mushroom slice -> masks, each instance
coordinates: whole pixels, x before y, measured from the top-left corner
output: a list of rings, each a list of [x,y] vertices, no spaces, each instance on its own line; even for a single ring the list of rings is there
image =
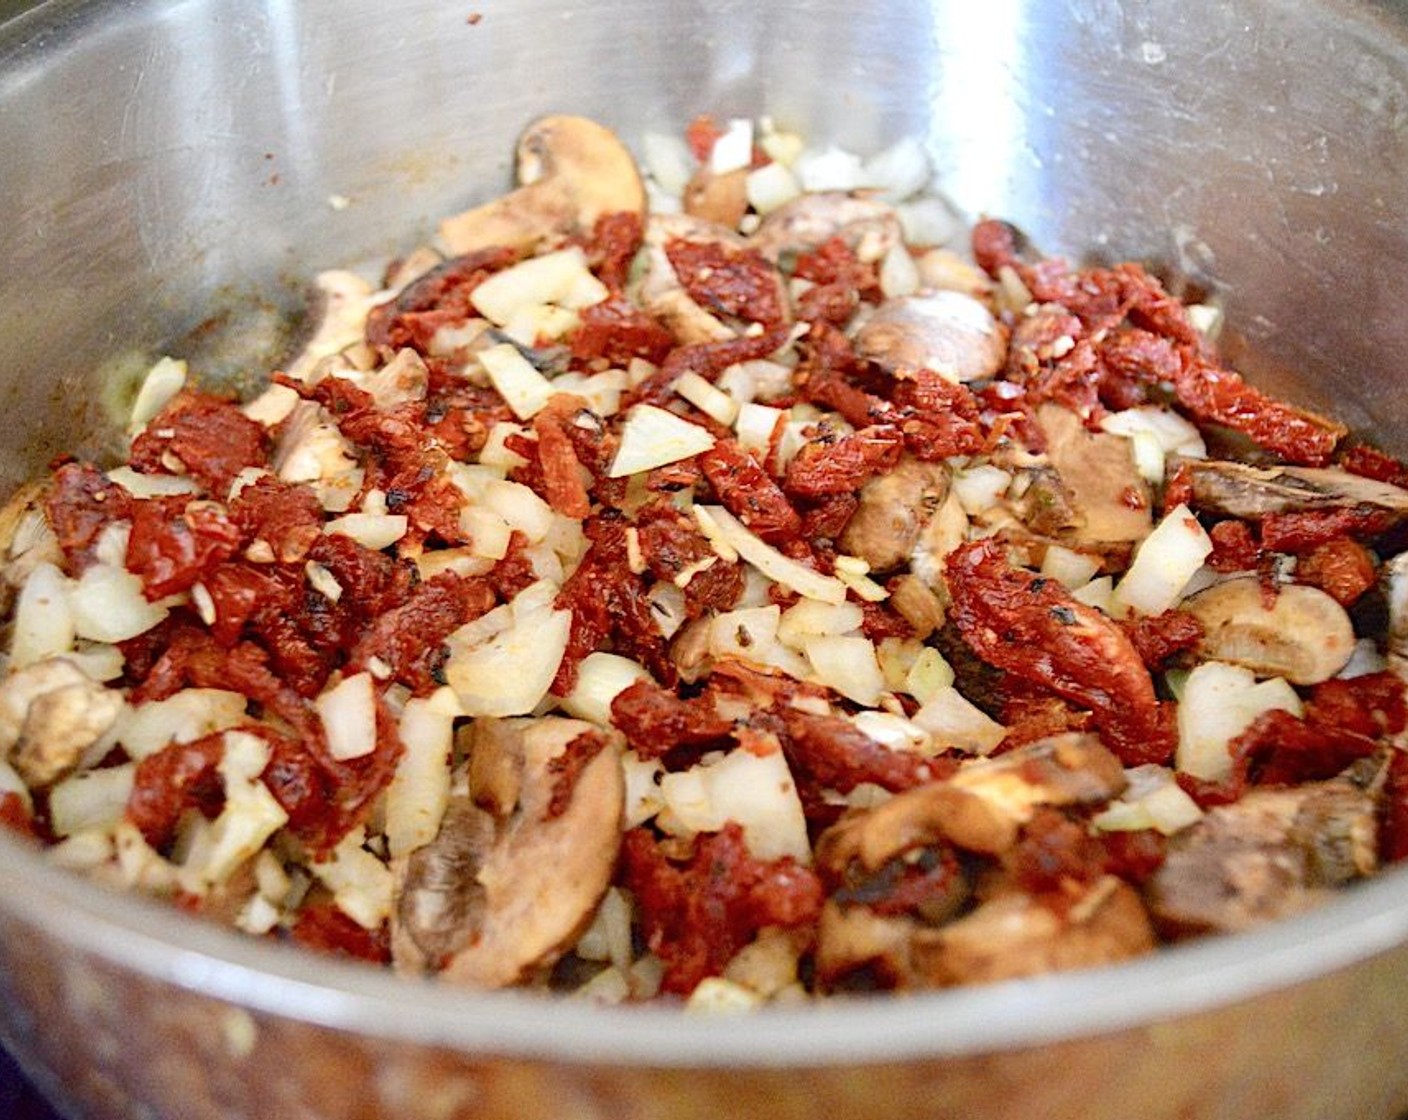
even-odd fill
[[[588,924],[608,886],[619,851],[624,789],[618,742],[610,740],[587,760],[569,758],[583,735],[601,736],[601,730],[583,721],[554,718],[490,721],[491,731],[475,736],[473,748],[500,755],[477,776],[494,775],[478,791],[483,809],[470,797],[457,798],[435,841],[413,854],[402,869],[393,916],[393,948],[400,968],[441,967],[446,978],[475,987],[507,987],[554,962]],[[502,779],[520,757],[522,768],[516,782]],[[563,805],[562,781],[573,781]],[[516,803],[507,803],[516,785]],[[471,785],[477,778],[471,761]]]
[[[999,895],[958,920],[937,929],[918,931],[910,948],[913,965],[929,984],[940,986],[988,982],[1102,965],[1138,956],[1154,950],[1155,939],[1149,916],[1136,890],[1117,878],[1107,875],[1096,882],[1063,914],[1020,892]]]
[[[1388,612],[1387,646],[1392,658],[1399,660],[1401,670],[1408,672],[1408,551],[1395,556],[1383,566],[1380,581]]]
[[[1200,647],[1204,657],[1240,665],[1262,676],[1279,676],[1296,685],[1316,684],[1335,675],[1348,662],[1357,641],[1348,613],[1327,593],[1308,585],[1286,584],[1270,592],[1257,576],[1242,576],[1220,582],[1187,598],[1180,606],[1201,621],[1205,632]]]
[[[843,552],[858,556],[868,563],[872,572],[881,573],[890,571],[907,562],[926,524],[941,507],[949,492],[950,472],[946,464],[922,462],[907,455],[891,470],[867,482],[860,491],[858,507],[843,531],[839,543]]]
[[[33,664],[10,675],[0,686],[0,757],[9,760],[29,785],[35,788],[49,786],[78,767],[84,752],[110,730],[124,706],[121,694],[92,680],[68,659],[54,658]]]
[[[1399,518],[1408,516],[1408,491],[1393,485],[1337,469],[1284,466],[1258,468],[1231,461],[1176,458],[1171,467],[1184,471],[1192,490],[1192,505],[1201,510],[1255,521],[1267,515],[1355,507],[1388,512]]]
[[[368,282],[354,273],[344,270],[328,270],[316,276],[314,296],[310,303],[308,319],[311,329],[300,350],[285,366],[287,376],[302,381],[308,381],[321,361],[361,341],[368,315],[378,296]]]
[[[953,382],[971,382],[990,377],[1002,367],[1006,358],[1008,334],[983,303],[960,292],[944,290],[886,300],[854,333],[855,351],[900,377],[911,376],[921,369],[928,369]]]
[[[599,216],[619,212],[644,213],[646,196],[633,156],[611,130],[583,117],[561,115],[542,118],[529,127],[520,139],[517,150],[518,189],[489,203],[442,220],[439,235],[455,256],[497,246],[528,252],[544,241],[591,232]]]
[[[1170,935],[1239,931],[1310,909],[1325,901],[1332,891],[1377,869],[1377,790],[1384,768],[1382,759],[1365,759],[1335,779],[1284,789],[1255,789],[1233,804],[1215,808],[1172,840],[1166,860],[1148,884],[1147,898],[1155,921]]]
[[[748,210],[747,181],[749,169],[743,168],[720,175],[713,172],[708,166],[704,166],[691,178],[684,191],[682,203],[685,214],[735,229]]]
[[[770,260],[776,262],[785,254],[798,254],[815,249],[833,237],[841,237],[862,261],[877,262],[892,248],[903,243],[903,230],[897,213],[892,207],[875,199],[854,196],[843,192],[820,192],[800,196],[769,214],[750,238],[750,244]]]
[[[50,487],[46,481],[36,480],[21,485],[0,510],[0,578],[13,589],[22,586],[36,567],[42,563],[62,564],[63,556],[56,537],[46,518],[44,503]],[[0,605],[4,605],[0,595]]]
[[[1152,497],[1148,483],[1137,471],[1130,440],[1122,436],[1088,430],[1075,411],[1048,402],[1038,409],[1037,418],[1047,438],[1047,456],[1070,500],[1075,523],[1060,534],[1061,539],[1074,543],[1098,546],[1139,542],[1152,530]]]

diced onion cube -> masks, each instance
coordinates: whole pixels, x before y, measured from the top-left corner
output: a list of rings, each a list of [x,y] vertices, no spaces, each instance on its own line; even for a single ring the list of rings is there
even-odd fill
[[[469,298],[478,311],[499,326],[504,326],[526,309],[548,303],[576,311],[600,302],[608,296],[608,290],[588,269],[584,251],[577,246],[529,258],[491,276],[476,287]]]
[[[715,446],[714,437],[704,428],[661,408],[647,404],[638,404],[628,413],[621,432],[621,441],[609,473],[610,478],[619,478],[647,471],[697,455]]]
[[[555,392],[552,385],[512,343],[501,343],[479,352],[478,358],[493,386],[520,420],[530,419],[546,405]]]
[[[811,664],[816,679],[847,698],[865,706],[876,706],[884,689],[884,679],[872,644],[866,637],[856,636],[827,635],[808,638],[803,645],[803,651]]]
[[[49,794],[50,821],[56,835],[65,836],[92,829],[110,830],[121,820],[134,785],[136,763],[127,763],[119,766],[81,772],[54,785]]]
[[[467,716],[509,716],[530,714],[545,697],[565,653],[572,622],[571,611],[546,609],[520,612],[515,608],[513,624],[474,648],[464,649],[452,644],[452,652],[444,667],[446,679],[456,694]],[[519,594],[519,599],[533,590],[532,586]]]
[[[611,704],[618,695],[637,681],[651,679],[648,671],[638,663],[620,655],[598,651],[587,656],[580,664],[576,686],[562,701],[562,708],[572,716],[603,726],[611,726]]]
[[[453,745],[453,722],[459,709],[451,691],[446,687],[426,699],[413,698],[407,701],[399,719],[398,730],[404,749],[386,793],[385,832],[389,853],[393,858],[416,850],[435,838],[449,802],[451,783],[451,756]]]
[[[1231,775],[1233,761],[1228,746],[1261,715],[1272,710],[1283,710],[1299,717],[1303,711],[1299,696],[1283,678],[1270,678],[1259,683],[1251,671],[1242,667],[1210,660],[1198,666],[1185,679],[1177,716],[1179,738],[1175,756],[1177,770],[1204,781],[1219,782]]]
[[[802,188],[795,175],[782,163],[774,161],[752,171],[747,175],[745,187],[748,202],[758,214],[766,215],[802,195]]]
[[[350,513],[327,523],[324,532],[346,536],[374,551],[380,551],[399,541],[408,531],[408,516],[401,514],[369,513]]]
[[[69,651],[75,641],[75,624],[68,598],[69,581],[56,566],[48,562],[39,562],[26,579],[16,600],[10,650],[10,668],[18,669]]]
[[[726,426],[731,426],[737,417],[739,410],[738,402],[697,373],[689,371],[679,377],[674,386],[674,391],[716,421]]]
[[[859,631],[864,621],[864,613],[860,605],[851,602],[829,603],[804,598],[783,612],[776,636],[784,643],[800,650],[807,638],[823,635],[844,635]]]
[[[961,695],[956,688],[951,687],[938,690],[912,717],[912,721],[931,735],[937,747],[958,749],[969,753],[984,755],[993,750],[1006,735],[1006,728],[992,719]]]
[[[161,622],[167,615],[166,607],[146,601],[139,577],[118,566],[99,563],[89,567],[69,591],[69,604],[76,636],[97,642],[114,643],[136,637]]]
[[[720,506],[694,506],[694,513],[706,537],[713,532],[742,558],[774,581],[783,584],[804,597],[839,604],[846,600],[846,586],[839,579],[824,575],[786,556],[761,540],[727,510]]]
[[[188,371],[187,362],[166,356],[157,361],[148,372],[139,390],[133,405],[130,424],[134,430],[141,429],[162,410],[165,406],[185,385]]]
[[[338,760],[356,759],[370,754],[376,749],[376,699],[373,678],[365,671],[346,678],[316,698],[315,705],[323,724],[329,753]]]
[[[1101,563],[1098,558],[1057,545],[1049,545],[1044,556],[1040,571],[1043,576],[1053,579],[1069,589],[1080,587],[1089,582],[1098,573]]]
[[[1178,602],[1190,580],[1213,549],[1211,540],[1186,505],[1181,504],[1166,515],[1140,546],[1129,568],[1114,590],[1115,609],[1145,615],[1158,615],[1171,608]]]

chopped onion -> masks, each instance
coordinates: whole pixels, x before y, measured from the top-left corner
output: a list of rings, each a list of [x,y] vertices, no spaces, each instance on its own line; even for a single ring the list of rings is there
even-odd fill
[[[134,762],[118,766],[80,772],[54,785],[49,792],[49,808],[50,822],[57,835],[66,836],[89,830],[110,831],[122,819],[134,785],[136,766]]]
[[[483,506],[466,506],[460,512],[459,527],[469,538],[472,555],[493,560],[500,560],[507,554],[513,531],[512,527],[496,512]]]
[[[674,391],[720,424],[731,426],[736,419],[739,411],[739,403],[726,393],[696,373],[690,371],[680,376],[673,386]]]
[[[710,153],[709,168],[714,175],[723,175],[746,168],[751,164],[753,152],[753,122],[746,118],[730,119],[727,129],[715,140]]]
[[[939,698],[940,694],[953,687],[955,679],[955,673],[952,667],[937,649],[927,646],[922,649],[905,677],[904,690],[922,705]]]
[[[589,271],[584,251],[578,246],[528,258],[486,279],[473,290],[470,300],[478,311],[497,325],[504,326],[526,309],[547,304],[577,310],[599,303],[609,295],[608,288]]]
[[[637,662],[619,655],[598,651],[588,655],[579,665],[577,682],[572,692],[562,699],[561,706],[569,715],[603,726],[612,726],[611,705],[615,698],[629,686],[640,680],[651,680],[650,673]]]
[[[511,435],[525,435],[525,429],[520,425],[507,421],[499,421],[490,428],[485,443],[478,456],[478,465],[494,468],[504,474],[516,468],[527,465],[528,459],[506,448],[505,441]]]
[[[932,737],[926,730],[910,720],[890,712],[867,710],[851,716],[851,722],[871,739],[890,749],[908,751],[927,755],[932,753]]]
[[[825,635],[808,638],[803,645],[803,651],[811,664],[815,679],[856,703],[866,706],[875,706],[886,688],[873,644],[863,636]]]
[[[546,405],[555,391],[552,385],[513,344],[506,342],[487,348],[479,353],[478,357],[493,386],[520,420],[530,419]]]
[[[858,155],[833,146],[820,151],[805,151],[796,160],[793,169],[807,192],[848,191],[867,185],[867,173]]]
[[[270,384],[258,395],[243,405],[241,409],[247,417],[271,429],[287,418],[301,399],[296,391],[288,386],[280,384]]]
[[[323,313],[314,336],[285,370],[289,377],[306,381],[321,360],[363,340],[367,316],[379,297],[366,280],[347,270],[331,270],[320,273],[314,280],[322,299]]]
[[[786,426],[788,413],[783,410],[750,402],[741,403],[735,426],[739,444],[761,461],[765,462],[781,429]]]
[[[764,542],[750,531],[727,510],[720,506],[695,506],[696,519],[702,510],[720,538],[741,557],[768,577],[807,598],[832,603],[840,603],[846,599],[846,586],[840,580],[824,575],[786,556]],[[710,535],[701,520],[701,530]]]
[[[1083,585],[1072,590],[1072,599],[1111,615],[1115,614],[1114,590],[1113,577],[1107,575],[1098,577]]]
[[[625,785],[625,793],[622,822],[624,828],[629,829],[643,823],[656,815],[665,805],[658,783],[665,770],[659,759],[642,760],[633,751],[625,750],[621,756]]]
[[[1304,712],[1298,694],[1284,679],[1275,677],[1259,682],[1249,669],[1210,660],[1197,666],[1187,677],[1177,712],[1179,739],[1175,757],[1175,768],[1196,778],[1213,782],[1224,780],[1231,774],[1233,761],[1228,748],[1260,715],[1272,710],[1284,710],[1298,717]]]
[[[1181,597],[1189,581],[1212,550],[1212,541],[1186,505],[1181,504],[1166,515],[1140,546],[1128,570],[1113,591],[1116,613],[1126,611],[1146,615],[1157,615],[1171,608]]]
[[[681,196],[694,172],[695,162],[685,139],[677,135],[648,132],[641,136],[642,160],[648,173],[667,194]]]
[[[1094,578],[1102,564],[1098,558],[1054,544],[1047,546],[1039,574],[1055,580],[1068,589],[1073,589],[1084,585]]]
[[[551,507],[529,487],[509,480],[492,479],[486,483],[480,497],[483,504],[503,519],[511,528],[521,531],[530,543],[537,543],[547,538],[557,525],[557,519]]]
[[[363,513],[346,514],[325,524],[324,532],[344,535],[374,551],[380,551],[399,541],[408,531],[408,516],[399,514]]]
[[[986,755],[994,749],[1006,735],[1006,728],[992,719],[966,699],[956,688],[948,687],[937,691],[912,717],[912,721],[931,735],[937,747],[958,749],[973,754]]]
[[[141,498],[165,497],[199,493],[201,488],[195,480],[184,475],[140,473],[127,466],[121,466],[105,472],[107,479],[120,486],[134,497]]]
[[[136,637],[161,622],[168,614],[166,607],[146,601],[139,577],[118,566],[100,563],[89,566],[69,592],[69,604],[76,636],[98,642],[114,643]]]
[[[879,275],[880,288],[887,299],[912,295],[920,289],[921,283],[918,266],[905,245],[897,243],[888,250],[882,259]]]
[[[43,561],[36,564],[25,581],[16,600],[10,647],[10,669],[18,669],[67,652],[72,648],[76,636],[75,623],[68,596],[69,581],[54,564]]]
[[[395,887],[393,874],[383,862],[365,848],[365,830],[359,827],[346,836],[335,848],[330,859],[312,863],[311,870],[332,893],[337,907],[364,928],[372,931],[381,927],[390,914]]]
[[[148,372],[138,392],[132,408],[130,426],[132,430],[139,430],[146,426],[186,384],[188,369],[187,362],[166,356],[158,360]]]
[[[806,147],[800,134],[778,130],[771,118],[765,117],[759,120],[758,145],[771,160],[789,166],[795,163]]]
[[[397,726],[404,750],[386,792],[384,829],[390,855],[394,858],[415,851],[435,838],[449,802],[451,783],[451,757],[453,746],[453,722],[460,709],[451,689],[442,688],[428,698],[407,700]]]
[[[953,479],[953,492],[969,517],[977,516],[996,505],[1007,491],[1013,478],[1008,472],[990,464],[983,464],[955,472]]]
[[[761,860],[790,856],[807,865],[812,859],[800,797],[782,751],[774,743],[774,749],[761,754],[745,746],[737,747],[720,759],[662,776],[659,788],[669,815],[656,819],[683,834],[718,831],[730,820],[741,825],[750,853]]]
[[[854,634],[861,629],[865,615],[859,604],[850,602],[832,603],[809,599],[802,599],[782,613],[777,632],[778,639],[794,648],[801,649],[806,640],[814,636]]]
[[[865,160],[863,166],[867,186],[879,188],[885,201],[900,202],[918,193],[931,178],[932,168],[928,154],[920,142],[912,136],[906,136]]]
[[[245,720],[248,700],[241,693],[219,689],[185,688],[160,701],[151,701],[123,710],[113,730],[112,739],[121,744],[131,759],[141,760],[161,750],[171,743],[189,743],[210,734],[232,728]]]
[[[710,622],[709,653],[716,658],[733,657],[756,662],[763,661],[777,641],[781,608],[775,604],[723,612],[715,615]]]
[[[475,647],[468,648],[451,641],[451,654],[445,665],[445,678],[454,690],[466,716],[509,716],[530,714],[545,697],[568,645],[573,613],[552,609],[550,598],[545,605],[533,605],[545,584],[554,596],[555,590],[543,580],[519,593],[512,605],[513,623]]]
[[[376,696],[372,675],[365,671],[345,678],[334,687],[325,691],[315,699],[315,705],[323,725],[329,753],[338,761],[360,758],[372,753],[376,747]]]
[[[903,203],[896,208],[901,223],[905,243],[911,246],[921,247],[942,246],[957,241],[962,235],[965,227],[963,222],[943,200],[935,197],[921,197]],[[980,274],[974,278],[981,284],[986,284],[986,277]],[[941,286],[930,283],[925,286]]]
[[[1166,767],[1149,764],[1126,769],[1128,785],[1121,797],[1092,819],[1093,826],[1103,831],[1132,831],[1153,829],[1170,836],[1197,822],[1203,815],[1201,808],[1177,783],[1173,772]]]
[[[609,478],[619,478],[647,471],[694,456],[713,447],[716,440],[707,430],[664,409],[648,404],[638,404],[628,413],[621,432],[620,444],[609,473]]]
[[[801,196],[802,188],[796,177],[785,164],[772,161],[750,172],[746,179],[745,189],[748,202],[759,215],[766,215]]]

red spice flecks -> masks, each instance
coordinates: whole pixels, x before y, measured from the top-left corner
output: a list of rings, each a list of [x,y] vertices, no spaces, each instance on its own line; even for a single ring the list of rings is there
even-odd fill
[[[1075,600],[1056,582],[1011,566],[1000,541],[990,538],[961,545],[946,560],[947,581],[952,597],[950,617],[967,643],[984,661],[1024,679],[1042,685],[1092,711],[1102,737],[1127,765],[1167,761],[1175,744],[1172,710],[1158,702],[1149,672],[1130,638],[1102,613]]]

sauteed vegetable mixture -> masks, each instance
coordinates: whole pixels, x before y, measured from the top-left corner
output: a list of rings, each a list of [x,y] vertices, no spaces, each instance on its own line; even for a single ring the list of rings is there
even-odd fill
[[[1408,766],[1404,753],[1408,469],[1329,420],[1263,394],[1218,359],[1215,309],[1180,301],[1138,264],[1082,268],[1036,254],[1001,220],[963,230],[933,196],[919,146],[904,143],[866,162],[754,122],[693,122],[684,141],[646,137],[644,176],[622,141],[593,121],[559,115],[533,123],[520,143],[517,190],[442,222],[436,238],[370,280],[348,271],[323,273],[308,343],[243,404],[197,385],[180,360],[160,360],[134,400],[129,461],[116,468],[68,460],[16,496],[3,516],[8,661],[0,688],[0,815],[61,863],[245,931],[478,987],[532,985],[610,1001],[682,996],[698,1007],[734,1007],[841,992],[975,983],[1121,961],[1186,936],[1235,931],[1302,911],[1408,852]]]

